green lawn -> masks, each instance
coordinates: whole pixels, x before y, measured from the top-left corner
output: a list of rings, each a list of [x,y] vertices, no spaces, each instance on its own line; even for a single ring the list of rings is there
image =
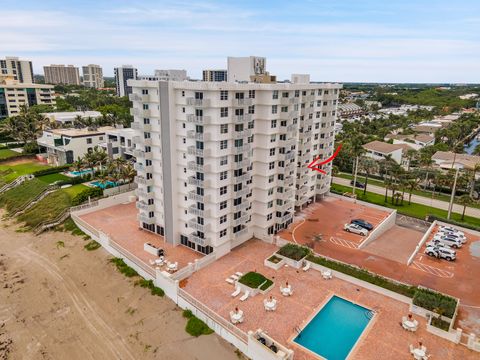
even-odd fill
[[[18,177],[23,175],[30,174],[38,170],[44,169],[50,166],[43,164],[39,162],[32,162],[30,163],[26,163],[14,165],[0,165],[0,184],[5,183],[9,183],[13,181]]]
[[[388,199],[389,202],[385,203],[384,195],[372,193],[367,191],[366,195],[363,195],[363,190],[356,189],[357,199],[361,200],[389,208],[396,209],[398,213],[424,220],[427,214],[435,215],[439,217],[446,218],[447,216],[447,211],[419,204],[412,203],[409,206],[406,200],[403,205],[396,206],[391,203],[391,195]],[[452,213],[451,219],[460,222],[462,222],[475,226],[480,226],[480,219],[475,217],[465,216],[463,221],[461,219],[461,214],[456,213]],[[331,189],[334,191],[342,193],[349,192],[351,193],[351,187],[336,184],[332,184]]]
[[[48,184],[55,183],[53,182],[60,181],[65,181],[70,179],[69,177],[59,173],[57,173],[53,174],[45,175],[38,177],[39,180]]]
[[[22,184],[6,192],[0,196],[0,206],[5,207],[7,211],[11,211],[23,205],[36,196],[42,192],[48,185],[48,184],[41,181],[37,179],[33,179],[25,182]]]
[[[412,194],[429,198],[430,199],[434,199],[443,201],[450,202],[450,196],[445,194],[436,192],[434,195],[431,191],[417,190],[413,190]],[[370,179],[369,177],[367,187],[368,191],[368,185],[373,185],[381,187],[386,187],[383,181],[375,179]],[[338,177],[350,180],[352,180],[353,176],[349,174],[343,173],[335,175]],[[365,177],[363,176],[357,176],[357,181],[364,183]],[[480,207],[480,205],[473,204],[469,207]],[[408,196],[408,191],[406,191],[406,196]]]
[[[25,228],[30,230],[42,222],[52,220],[54,219],[66,209],[71,206],[71,203],[74,196],[88,188],[86,186],[79,184],[80,185],[75,185],[68,188],[58,190],[49,195],[33,206],[18,218],[18,220],[25,223]]]
[[[16,156],[21,155],[21,153],[16,152],[10,149],[0,149],[0,160],[1,160]]]

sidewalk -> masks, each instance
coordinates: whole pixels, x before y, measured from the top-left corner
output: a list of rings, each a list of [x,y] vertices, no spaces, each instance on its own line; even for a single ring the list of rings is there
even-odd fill
[[[430,198],[412,194],[411,201],[414,203],[420,204],[431,207],[446,210],[447,212],[449,203],[445,201]],[[385,188],[383,187],[367,184],[367,192],[370,192],[378,194],[385,194]],[[476,208],[468,207],[466,209],[465,215],[476,217],[480,217],[480,209]],[[337,177],[333,177],[333,182],[340,185],[347,186],[351,188],[350,180]],[[463,211],[463,206],[454,203],[453,212],[460,213],[460,215]],[[391,194],[391,191],[388,192]]]

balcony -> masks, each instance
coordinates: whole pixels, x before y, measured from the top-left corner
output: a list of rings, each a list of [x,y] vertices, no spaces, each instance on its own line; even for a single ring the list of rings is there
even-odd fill
[[[247,152],[251,150],[251,146],[250,144],[246,144],[241,146],[235,147],[233,147],[233,150],[234,154],[246,153]]]
[[[251,175],[249,174],[244,174],[240,176],[234,177],[234,181],[237,182],[241,182],[246,181],[251,179]]]
[[[236,169],[250,166],[251,165],[251,161],[250,159],[246,159],[238,162],[233,162],[233,168]]]
[[[204,185],[204,181],[202,180],[197,179],[193,176],[189,176],[191,177],[188,177],[188,184],[191,185],[203,187]]]
[[[244,202],[238,205],[235,205],[232,207],[235,212],[241,211],[246,209],[251,206],[250,202],[246,201],[248,202]]]
[[[233,106],[249,106],[253,104],[253,99],[249,98],[244,98],[246,99],[233,99]]]
[[[281,217],[279,222],[282,224],[284,224],[289,221],[293,219],[293,214],[290,213]]]
[[[287,161],[291,160],[295,158],[295,153],[294,151],[290,151],[284,154],[284,156],[286,161]]]
[[[198,231],[205,232],[207,231],[208,226],[206,225],[199,224],[196,219],[191,219],[193,220],[188,221],[188,225],[189,227]]]
[[[188,208],[188,213],[192,215],[204,217],[208,217],[207,212],[206,210],[201,210],[196,207],[196,205],[193,205]]]
[[[244,215],[239,218],[234,220],[233,221],[233,226],[241,225],[242,224],[246,224],[246,223],[249,219],[249,215]]]
[[[146,179],[144,176],[138,175],[134,178],[135,183],[140,184],[147,186],[150,186],[154,184],[154,180],[153,178],[149,179]]]
[[[299,113],[298,110],[294,110],[289,112],[289,117],[293,118],[298,116]]]
[[[243,115],[234,115],[234,121],[239,123],[248,122],[252,120],[252,114],[245,114]]]
[[[190,105],[198,107],[209,107],[210,105],[210,100],[208,99],[203,99],[187,98],[187,105]]]
[[[204,203],[205,202],[209,199],[209,197],[202,195],[198,195],[196,192],[196,190],[191,190],[193,191],[188,192],[187,197],[190,201],[191,200],[202,202]]]
[[[189,240],[201,245],[202,246],[204,246],[206,243],[206,239],[198,237],[198,236],[192,233],[188,237]]]
[[[286,130],[288,131],[286,132],[296,132],[297,126],[297,124],[290,124],[292,125],[288,125]]]
[[[148,197],[148,193],[144,190],[140,188],[137,188],[136,191],[136,195],[142,198],[144,198]]]
[[[139,158],[144,158],[145,154],[145,152],[144,151],[139,149],[135,149],[133,152],[133,156],[138,159]]]
[[[145,172],[145,167],[142,163],[138,163],[138,162],[134,164],[134,169],[137,171],[141,172]]]
[[[201,141],[208,141],[210,138],[209,134],[203,133],[199,133],[194,130],[190,130],[188,131],[187,132],[187,138],[196,140]]]
[[[242,138],[249,137],[252,135],[252,130],[248,129],[241,131],[234,131],[233,134],[233,138],[236,139]]]
[[[143,214],[139,214],[138,216],[138,220],[143,223],[151,224],[155,223],[155,217],[148,217],[147,215]]]
[[[198,124],[203,124],[206,122],[210,122],[210,116],[197,116],[192,114],[188,114],[190,115],[187,115],[187,122]]]
[[[133,102],[137,101],[141,101],[141,97],[140,94],[133,93],[128,95],[129,99],[129,100]]]
[[[244,188],[244,189],[234,192],[234,196],[237,197],[246,195],[250,193],[251,191],[252,190],[248,188]]]
[[[204,155],[204,150],[202,149],[197,149],[196,146],[188,146],[187,151],[189,155],[193,155],[203,157]]]
[[[137,201],[136,204],[137,209],[143,210],[148,212],[153,211],[154,211],[155,207],[154,204],[149,204],[143,201]]]
[[[143,109],[135,108],[131,108],[130,111],[131,115],[134,116],[145,118],[146,116],[147,118],[151,116],[151,113],[149,109]]]
[[[210,165],[204,165],[198,164],[194,161],[189,161],[187,164],[187,168],[190,170],[201,172],[206,172],[210,171]]]
[[[245,227],[245,228],[239,231],[234,234],[236,236],[234,237],[239,237],[247,233],[248,232],[248,228]]]

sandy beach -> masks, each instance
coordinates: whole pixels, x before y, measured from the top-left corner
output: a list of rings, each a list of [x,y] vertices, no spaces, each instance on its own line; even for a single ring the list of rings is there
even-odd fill
[[[0,228],[0,359],[162,359],[195,360],[208,359],[236,360],[235,348],[214,334],[197,338],[189,336],[184,329],[186,323],[181,310],[170,300],[151,295],[149,291],[133,285],[134,280],[123,277],[108,260],[111,256],[102,249],[88,252],[83,247],[86,243],[83,238],[60,232],[49,232],[37,237],[30,233],[17,233],[14,226],[3,222]]]

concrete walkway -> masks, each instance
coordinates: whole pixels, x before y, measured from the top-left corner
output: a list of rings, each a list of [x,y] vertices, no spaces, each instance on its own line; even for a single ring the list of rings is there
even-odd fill
[[[439,209],[448,210],[449,203],[445,201],[430,198],[413,194],[412,193],[411,202]],[[383,195],[385,194],[385,188],[383,187],[367,184],[367,192],[370,192]],[[480,209],[476,208],[467,207],[465,214],[466,215],[474,217],[480,217]],[[337,184],[347,186],[351,189],[350,180],[337,177],[333,177],[333,182]],[[453,212],[461,214],[463,210],[463,206],[454,203]],[[406,199],[404,200],[408,200],[408,193],[406,193]],[[389,196],[391,196],[391,192],[389,189]]]

